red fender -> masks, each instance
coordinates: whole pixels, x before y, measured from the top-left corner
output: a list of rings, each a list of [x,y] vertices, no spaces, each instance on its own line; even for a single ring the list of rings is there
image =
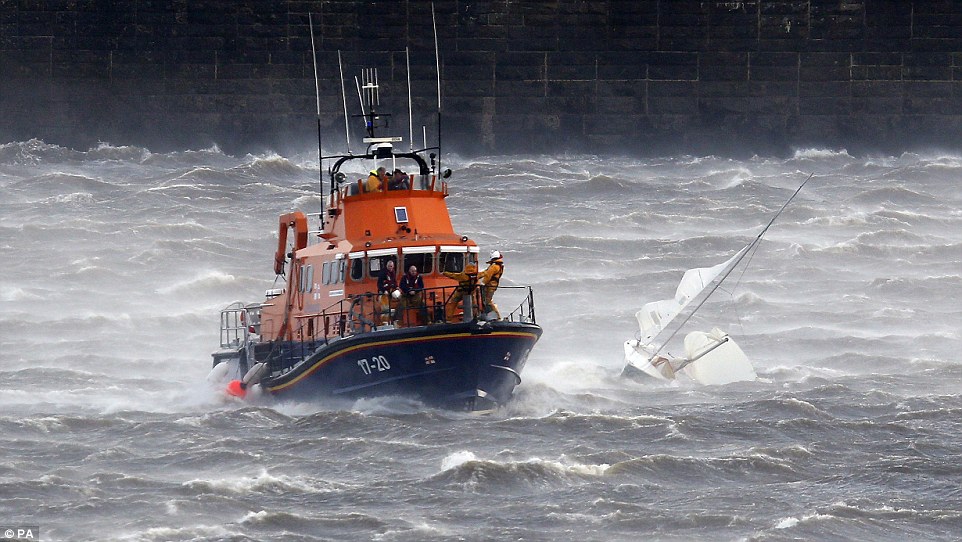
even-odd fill
[[[288,230],[293,228],[295,232],[294,245],[293,249],[295,252],[306,247],[308,240],[308,225],[306,216],[299,210],[279,216],[279,222],[277,251],[275,255],[274,268],[275,274],[283,274],[285,265],[287,250],[287,240]]]

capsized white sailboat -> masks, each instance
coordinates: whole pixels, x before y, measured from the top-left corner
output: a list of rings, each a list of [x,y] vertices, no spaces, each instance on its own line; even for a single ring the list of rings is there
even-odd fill
[[[702,385],[720,385],[734,382],[755,380],[757,376],[751,363],[742,350],[728,334],[717,328],[709,332],[694,331],[687,334],[684,341],[685,356],[678,358],[660,355],[668,344],[744,258],[756,249],[765,233],[813,175],[809,175],[754,240],[723,263],[710,267],[690,269],[684,273],[673,298],[646,303],[636,314],[640,330],[639,338],[624,342],[626,365],[622,375],[647,375],[659,380],[672,381],[679,371]]]
[[[712,267],[690,269],[684,273],[673,298],[646,303],[636,314],[640,329],[640,339],[626,341],[624,345],[626,366],[625,372],[630,375],[639,371],[659,380],[673,380],[677,372],[682,372],[696,382],[706,385],[717,385],[756,379],[756,374],[752,365],[741,349],[729,335],[716,328],[709,332],[694,331],[685,336],[685,358],[673,358],[660,355],[665,346],[749,251],[755,246],[754,242],[740,250],[727,261]],[[684,312],[688,317],[675,319]]]

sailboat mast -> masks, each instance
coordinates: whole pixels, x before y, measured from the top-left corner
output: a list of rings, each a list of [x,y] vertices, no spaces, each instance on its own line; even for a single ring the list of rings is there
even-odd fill
[[[652,362],[671,340],[684,326],[710,297],[720,286],[737,266],[744,257],[755,249],[765,234],[800,191],[814,175],[812,172],[776,213],[752,242],[741,250],[741,254],[731,263],[717,279],[712,281],[714,283],[710,290],[704,295],[699,294],[701,299],[680,323],[674,326],[674,329],[670,335],[662,341],[660,345],[650,356],[648,362]]]

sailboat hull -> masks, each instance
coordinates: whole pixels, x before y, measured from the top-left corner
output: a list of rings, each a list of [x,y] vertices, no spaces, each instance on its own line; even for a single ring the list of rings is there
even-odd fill
[[[649,354],[641,348],[637,346],[637,341],[626,341],[624,345],[626,365],[621,375],[642,380],[649,378],[661,381],[670,381],[674,379],[674,372],[669,362],[664,361],[657,367],[649,361]]]

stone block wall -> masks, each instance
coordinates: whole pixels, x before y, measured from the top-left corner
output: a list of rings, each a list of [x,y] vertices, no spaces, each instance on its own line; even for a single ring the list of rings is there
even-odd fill
[[[441,62],[445,147],[467,153],[566,151],[666,153],[779,153],[809,145],[889,152],[924,146],[962,148],[962,1],[819,0],[723,1],[663,0],[435,0]],[[316,145],[316,103],[309,23],[313,21],[320,82],[322,131],[326,146],[343,151],[344,125],[337,51],[344,63],[349,109],[358,109],[353,77],[361,67],[378,67],[383,109],[393,112],[390,121],[407,140],[407,61],[403,48],[409,47],[417,142],[424,124],[435,133],[437,96],[431,2],[421,0],[369,1],[333,0],[0,0],[0,141],[35,139],[82,148],[103,141],[162,149],[218,145],[231,152]]]

